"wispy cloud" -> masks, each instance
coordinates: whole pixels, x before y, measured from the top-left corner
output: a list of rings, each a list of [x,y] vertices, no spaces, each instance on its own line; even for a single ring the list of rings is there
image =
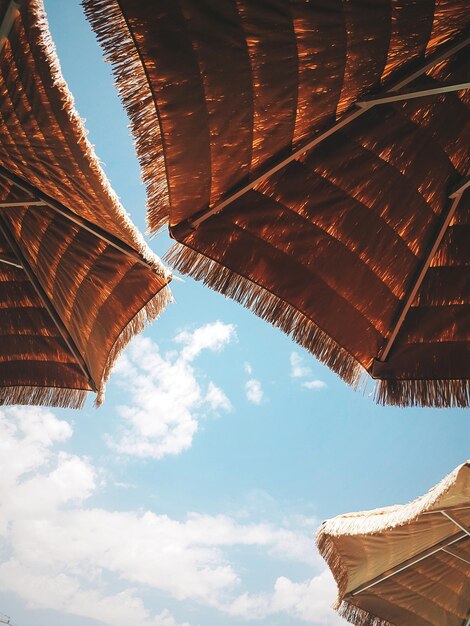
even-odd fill
[[[316,390],[323,389],[327,387],[326,383],[320,379],[312,378],[313,374],[311,368],[305,365],[302,357],[297,352],[292,352],[290,356],[291,377],[297,379],[304,379],[309,378],[309,380],[302,380],[301,385],[306,388]]]
[[[264,394],[261,382],[257,378],[252,377],[245,384],[245,394],[248,401],[253,404],[259,405],[263,402]],[[250,363],[245,362],[244,367],[245,372],[250,376],[253,374],[253,369]]]
[[[231,410],[231,403],[223,390],[210,381],[206,382],[194,366],[195,359],[205,351],[219,351],[236,338],[234,325],[215,322],[200,327],[191,332],[180,332],[174,342],[181,348],[165,354],[161,353],[157,344],[149,338],[138,336],[118,362],[115,369],[115,380],[128,394],[129,401],[117,409],[123,421],[119,435],[108,437],[108,445],[120,453],[142,457],[162,458],[167,455],[176,455],[189,448],[198,429],[201,417]]]
[[[255,379],[251,379],[246,382],[245,386],[246,396],[249,401],[254,404],[258,405],[262,403],[264,396],[260,380]]]
[[[327,384],[323,381],[318,379],[315,379],[311,380],[302,382],[302,386],[308,389],[321,389],[326,388]]]
[[[5,560],[0,563],[0,587],[4,592],[18,595],[32,608],[50,609],[99,621],[108,626],[126,626],[131,623],[147,626],[189,626],[187,622],[178,623],[166,607],[161,607],[155,615],[146,607],[143,599],[145,590],[153,589],[175,601],[188,601],[248,620],[278,614],[290,615],[320,626],[337,624],[333,612],[326,606],[334,597],[334,586],[326,573],[319,573],[310,580],[297,582],[279,575],[272,590],[264,594],[254,594],[244,591],[241,574],[230,560],[230,551],[242,546],[264,556],[318,567],[312,539],[313,522],[284,524],[242,520],[226,515],[191,513],[179,520],[150,511],[112,511],[89,504],[90,498],[96,494],[99,471],[89,459],[66,453],[59,448],[72,434],[71,426],[43,408],[28,408],[0,410],[0,452],[5,470],[0,477],[0,534]],[[118,589],[111,581],[119,579]]]

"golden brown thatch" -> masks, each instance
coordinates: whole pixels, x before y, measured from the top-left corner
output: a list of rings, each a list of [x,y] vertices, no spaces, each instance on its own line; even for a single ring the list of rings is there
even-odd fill
[[[98,392],[97,403],[101,402],[105,383],[116,357],[132,336],[143,328],[146,321],[156,317],[169,300],[169,275],[159,260],[146,245],[111,189],[90,144],[61,73],[46,21],[42,0],[0,1],[0,399],[0,403],[43,404],[67,407],[81,407],[88,390]]]
[[[317,535],[318,548],[330,567],[338,585],[338,599],[336,607],[341,615],[358,626],[467,626],[470,615],[470,460],[459,467],[422,497],[407,505],[395,506],[358,513],[345,514],[324,522]]]
[[[470,403],[470,282],[469,277],[470,217],[465,179],[469,163],[468,27],[470,17],[467,0],[334,0],[310,2],[306,0],[196,0],[147,2],[143,0],[82,0],[87,14],[114,67],[120,92],[131,119],[148,194],[148,222],[153,231],[166,222],[178,243],[168,258],[174,266],[240,302],[288,333],[351,384],[366,372],[378,381],[376,395],[379,402],[401,405],[466,406]]]

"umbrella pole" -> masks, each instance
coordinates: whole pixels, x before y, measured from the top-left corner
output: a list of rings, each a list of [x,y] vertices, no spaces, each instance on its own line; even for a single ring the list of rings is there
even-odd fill
[[[7,222],[0,212],[0,230],[8,243],[29,279],[33,287],[53,321],[67,346],[74,357],[81,370],[88,380],[91,387],[94,392],[98,393],[98,388],[90,373],[86,364],[74,341],[48,297],[46,293],[42,287],[12,234]]]

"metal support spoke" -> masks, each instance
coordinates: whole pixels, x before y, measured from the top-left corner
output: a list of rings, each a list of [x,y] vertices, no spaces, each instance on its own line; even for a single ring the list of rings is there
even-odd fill
[[[151,270],[160,277],[164,275],[155,268],[139,254],[136,250],[126,243],[110,233],[104,230],[97,225],[80,216],[29,183],[16,175],[11,173],[7,169],[0,165],[0,177],[7,181],[28,194],[36,198],[35,202],[51,209],[105,242],[136,262]],[[25,203],[20,203],[19,206],[25,206]],[[172,280],[169,275],[168,280]]]
[[[12,256],[1,253],[0,254],[0,263],[6,264],[20,269],[24,269],[22,265],[18,262],[16,258],[12,257]]]
[[[195,229],[210,217],[219,212],[278,171],[310,150],[352,122],[378,103],[372,99],[363,103],[349,113],[341,120],[323,132],[319,134],[302,147],[296,150],[287,157],[215,206],[204,209],[191,218],[175,226],[171,229],[174,233],[179,231],[182,235]],[[468,45],[470,41],[470,36],[456,44],[449,46],[435,54],[430,56],[422,66],[384,91],[384,95],[391,95],[405,87],[437,64],[453,55]]]
[[[21,249],[12,234],[9,226],[4,217],[0,213],[0,230],[28,277],[33,287],[49,314],[61,336],[83,373],[86,377],[93,391],[97,392],[98,388],[89,371],[86,362],[77,347],[73,339],[51,302],[49,298],[23,254]]]
[[[362,107],[396,102],[411,99],[431,96],[468,89],[470,88],[470,83],[461,83],[463,84],[446,85],[444,86],[414,91],[400,93],[396,93],[389,95],[380,95],[371,97],[364,101],[357,102],[357,106]]]
[[[0,53],[3,48],[7,40],[10,33],[12,27],[15,21],[19,14],[21,0],[11,0],[5,12],[4,17],[0,26]]]
[[[352,591],[346,594],[345,598],[352,597],[361,593],[398,574],[418,563],[450,546],[455,544],[464,539],[467,539],[467,534],[464,532],[443,540],[431,548],[426,550],[396,566],[386,573],[380,575],[368,582],[358,587]]]
[[[443,511],[449,512],[453,512],[463,510],[469,510],[470,506],[457,506],[455,507],[449,507],[445,509],[439,509],[428,511],[423,512],[423,515],[439,514],[445,512]]]
[[[470,560],[468,560],[452,551],[445,548],[442,548],[442,551],[450,555],[451,556],[456,558],[460,560],[469,565],[470,565]]]
[[[448,519],[465,533],[469,538],[470,536],[470,530],[464,526],[457,520],[446,511],[442,509],[441,514],[444,516]]]
[[[4,201],[0,202],[0,208],[11,208],[20,207],[41,206],[45,206],[45,202],[41,201],[31,200],[26,200],[22,202],[16,201]]]
[[[439,228],[438,232],[434,235],[428,252],[415,279],[414,279],[402,306],[399,316],[388,338],[385,346],[377,359],[380,363],[386,361],[397,336],[402,326],[408,312],[412,304],[423,281],[432,260],[456,211],[465,191],[467,188],[468,183],[464,183],[459,189],[450,196],[451,201],[446,214]]]

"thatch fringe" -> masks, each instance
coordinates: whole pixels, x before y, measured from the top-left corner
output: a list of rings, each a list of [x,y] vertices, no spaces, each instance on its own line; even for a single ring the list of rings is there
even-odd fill
[[[123,207],[108,180],[95,153],[93,146],[87,138],[87,131],[79,114],[75,108],[74,99],[63,77],[55,46],[52,40],[44,7],[43,0],[31,0],[31,2],[23,3],[21,10],[30,12],[34,17],[34,26],[31,30],[31,42],[40,49],[45,61],[50,67],[51,74],[63,108],[76,135],[78,145],[80,145],[91,170],[99,182],[103,192],[114,209],[113,216],[119,229],[123,231],[135,248],[159,275],[166,276],[166,271],[160,260],[146,243],[142,235],[132,222],[130,217]]]
[[[173,302],[172,296],[168,283],[130,320],[116,340],[108,355],[99,386],[98,393],[95,402],[95,406],[99,407],[103,402],[105,395],[105,386],[115,362],[121,353],[134,336],[140,333],[148,324],[156,319],[169,303]]]
[[[107,60],[111,62],[117,86],[120,96],[131,122],[131,129],[135,139],[137,154],[141,165],[142,177],[147,189],[147,218],[150,231],[155,232],[164,224],[169,221],[169,201],[168,186],[160,126],[156,121],[158,113],[147,76],[132,35],[117,0],[81,0],[85,13],[105,53]]]
[[[374,535],[413,522],[422,514],[437,507],[440,501],[457,482],[460,472],[467,471],[470,466],[470,459],[456,468],[425,494],[407,504],[391,506],[353,513],[343,514],[322,523],[317,535],[317,544],[320,548],[319,542],[323,535],[337,536],[344,535]]]
[[[363,379],[365,371],[359,363],[311,320],[297,309],[259,285],[225,267],[211,259],[182,244],[176,243],[165,256],[165,261],[184,274],[188,274],[196,280],[201,280],[213,289],[234,300],[251,310],[262,319],[281,329],[300,345],[310,351],[323,363],[338,374],[346,382],[357,387]]]
[[[334,577],[338,587],[338,593],[337,600],[333,606],[337,611],[347,588],[348,580],[348,575],[347,568],[344,566],[342,558],[336,547],[334,537],[328,534],[324,533],[320,529],[316,537],[316,544],[319,552],[328,565]]]
[[[383,379],[377,380],[374,392],[374,399],[381,405],[406,406],[439,407],[444,408],[455,407],[464,408],[470,406],[470,380],[390,380]]]
[[[344,600],[337,609],[338,614],[349,622],[358,626],[396,626],[388,621],[376,616],[371,613],[345,601]]]
[[[58,387],[15,386],[9,387],[0,387],[0,406],[7,405],[28,405],[45,406],[61,408],[81,409],[83,407],[88,391],[79,389],[70,389]]]

